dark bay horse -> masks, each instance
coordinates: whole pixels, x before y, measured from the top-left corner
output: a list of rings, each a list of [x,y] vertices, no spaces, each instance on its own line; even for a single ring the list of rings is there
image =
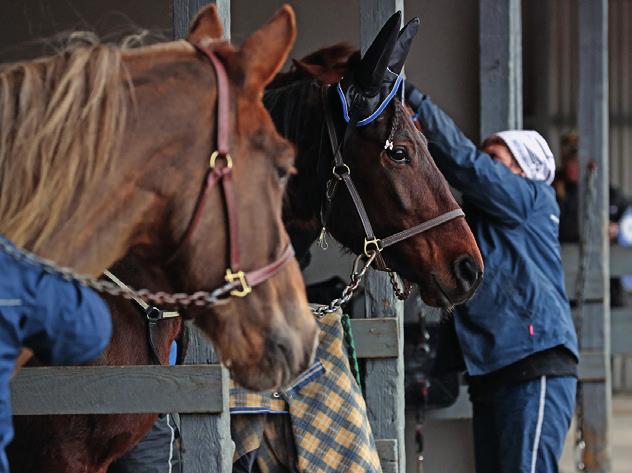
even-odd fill
[[[279,75],[266,92],[265,101],[280,132],[295,143],[298,149],[297,174],[290,176],[286,197],[283,218],[299,255],[304,254],[321,230],[320,209],[333,163],[333,153],[328,142],[322,91],[324,87],[339,136],[343,136],[346,125],[342,117],[340,103],[333,89],[325,87],[353,73],[360,63],[359,54],[347,46],[337,45],[319,51],[295,63],[294,71]],[[377,121],[352,135],[353,143],[344,147],[344,160],[348,162],[369,215],[378,235],[385,235],[402,230],[458,207],[427,151],[426,141],[410,120],[410,113],[398,99],[388,105]],[[458,218],[383,251],[387,263],[410,280],[423,285],[426,300],[439,305],[452,305],[470,296],[477,284],[482,268],[480,253],[464,219]],[[12,453],[18,458],[33,455],[32,442],[33,432],[41,432],[41,447],[47,449],[42,455],[51,473],[70,473],[76,471],[77,458],[88,457],[105,465],[139,441],[156,419],[156,415],[143,415],[36,417],[20,419],[19,439],[24,439]],[[146,320],[134,305],[124,301],[111,300],[115,336],[100,362],[108,365],[153,364],[152,351],[148,343]],[[341,190],[327,226],[344,245],[361,253],[362,227],[355,209]],[[111,270],[128,284],[170,289],[169,281],[164,272],[148,269],[137,258],[127,257]],[[155,344],[161,363],[167,363],[169,348],[180,329],[180,319],[160,322]],[[470,258],[476,266],[470,273],[460,276],[459,262]],[[394,150],[384,150],[384,141],[390,137],[394,138]],[[16,471],[35,472],[28,468]],[[439,288],[434,280],[442,281]]]
[[[207,56],[184,41],[130,50],[84,42],[52,57],[0,67],[0,195],[0,231],[19,244],[86,274],[97,275],[130,252],[146,272],[166,275],[165,285],[178,292],[209,290],[225,285],[227,250],[236,248],[230,240],[222,194],[215,188],[208,193],[194,233],[179,246],[188,229],[216,142],[217,83]],[[223,129],[229,139],[232,159],[220,155],[225,175],[232,163],[233,211],[241,248],[241,267],[248,270],[265,267],[285,254],[289,239],[281,221],[281,199],[294,162],[293,147],[278,135],[261,101],[263,89],[284,62],[296,36],[293,10],[286,6],[238,49],[219,39],[222,35],[221,23],[214,7],[203,10],[194,21],[189,39],[217,56],[228,74],[228,112]],[[235,297],[211,309],[195,308],[186,311],[212,340],[234,377],[255,388],[268,388],[287,382],[311,363],[318,330],[308,307],[298,265],[293,258],[245,297]],[[102,456],[88,458],[75,450],[78,441],[88,440],[91,427],[81,428],[62,446],[43,431],[19,428],[13,452],[23,449],[24,455],[12,455],[12,471],[78,471],[101,472],[119,452],[115,449]],[[121,344],[127,343],[125,328],[115,321]],[[64,430],[76,425],[66,416]]]

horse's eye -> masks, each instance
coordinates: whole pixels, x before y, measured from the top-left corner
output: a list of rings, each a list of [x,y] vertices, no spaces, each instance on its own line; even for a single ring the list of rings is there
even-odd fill
[[[275,166],[276,173],[280,183],[284,186],[286,184],[290,176],[291,175],[296,173],[296,169],[292,166],[288,167],[282,166]]]
[[[401,146],[397,146],[392,149],[387,149],[387,153],[390,159],[398,163],[407,163],[410,161],[408,155],[406,148]]]

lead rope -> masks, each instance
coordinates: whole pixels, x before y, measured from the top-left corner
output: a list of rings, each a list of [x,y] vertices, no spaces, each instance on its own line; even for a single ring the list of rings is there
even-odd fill
[[[587,173],[585,178],[586,186],[586,195],[582,225],[579,243],[579,266],[576,281],[576,290],[575,297],[577,305],[576,314],[574,322],[580,348],[582,343],[582,334],[584,311],[584,295],[587,277],[587,272],[588,260],[590,253],[586,247],[592,233],[593,214],[592,210],[596,202],[595,182],[596,170],[596,165],[592,162],[587,165]],[[586,471],[586,466],[584,460],[586,446],[583,427],[584,422],[583,413],[583,390],[582,383],[578,381],[576,396],[576,416],[575,439],[575,461],[576,471],[581,472]]]

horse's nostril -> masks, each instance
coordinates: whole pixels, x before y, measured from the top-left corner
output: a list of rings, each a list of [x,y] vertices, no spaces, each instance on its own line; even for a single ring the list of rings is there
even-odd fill
[[[482,275],[481,269],[477,262],[469,255],[462,255],[455,260],[453,264],[453,271],[456,279],[459,284],[465,290],[469,290],[476,287]]]

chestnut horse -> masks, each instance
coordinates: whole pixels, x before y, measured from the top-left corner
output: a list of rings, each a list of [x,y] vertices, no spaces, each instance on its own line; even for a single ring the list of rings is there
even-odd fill
[[[399,231],[458,207],[445,181],[428,154],[426,141],[410,118],[411,114],[397,98],[390,103],[376,122],[353,133],[353,145],[344,147],[344,160],[349,163],[361,197],[377,231],[384,235]],[[352,74],[360,65],[360,54],[344,44],[322,49],[297,62],[290,73],[278,75],[266,92],[265,101],[279,130],[298,146],[297,173],[289,178],[283,217],[298,255],[304,254],[321,230],[320,211],[328,176],[321,169],[331,172],[333,155],[328,142],[322,96],[322,88]],[[33,431],[43,439],[39,442],[51,473],[69,473],[77,471],[77,458],[87,456],[106,465],[141,439],[156,419],[156,414],[135,415],[39,417],[19,419],[20,446],[10,451],[10,460],[33,456]],[[474,239],[464,219],[457,218],[383,251],[386,262],[409,279],[422,285],[425,299],[433,304],[448,306],[464,300],[475,291],[482,269],[482,260]],[[147,334],[147,321],[137,307],[125,301],[111,300],[114,328],[113,340],[99,362],[110,365],[152,364],[154,360]],[[354,208],[340,189],[327,227],[346,246],[359,253],[364,235]],[[137,259],[128,256],[111,270],[128,284],[170,289],[169,280],[162,271],[150,270]],[[161,363],[167,364],[170,345],[182,327],[179,319],[160,321],[153,341]],[[346,125],[342,117],[340,102],[332,89],[326,89],[339,137],[343,135]],[[395,136],[393,153],[385,151],[383,145],[388,136]],[[474,267],[470,272],[457,266],[470,264]],[[33,472],[39,470],[23,469],[17,472]],[[406,159],[399,159],[402,151],[406,153]]]
[[[208,58],[186,41],[176,42],[132,50],[92,44],[67,49],[52,58],[6,65],[0,69],[0,194],[0,231],[19,244],[95,277],[129,252],[142,264],[144,271],[165,273],[169,287],[180,292],[208,290],[225,285],[226,249],[230,247],[222,194],[216,189],[209,191],[194,234],[179,246],[193,214],[200,188],[208,174],[209,156],[215,148],[217,83]],[[233,166],[234,215],[238,224],[242,267],[249,270],[264,267],[284,253],[290,242],[281,220],[281,203],[286,181],[294,163],[293,147],[278,135],[261,101],[263,89],[284,62],[295,38],[295,17],[287,6],[237,48],[216,39],[223,34],[216,10],[212,7],[203,10],[193,23],[189,41],[211,49],[228,73],[228,135]],[[273,276],[252,289],[252,294],[210,308],[190,308],[185,313],[211,338],[233,376],[254,388],[265,389],[286,383],[311,363],[318,331],[308,306],[298,264],[292,259]],[[12,455],[12,471],[57,471],[55,463],[72,471],[104,472],[109,458],[77,458],[76,437],[42,464],[45,454],[58,446],[53,439],[36,437],[43,431],[30,430],[26,435],[26,455],[21,458]],[[13,447],[18,448],[25,432],[21,430]],[[30,216],[29,225],[19,224]],[[116,456],[116,450],[105,455]]]

